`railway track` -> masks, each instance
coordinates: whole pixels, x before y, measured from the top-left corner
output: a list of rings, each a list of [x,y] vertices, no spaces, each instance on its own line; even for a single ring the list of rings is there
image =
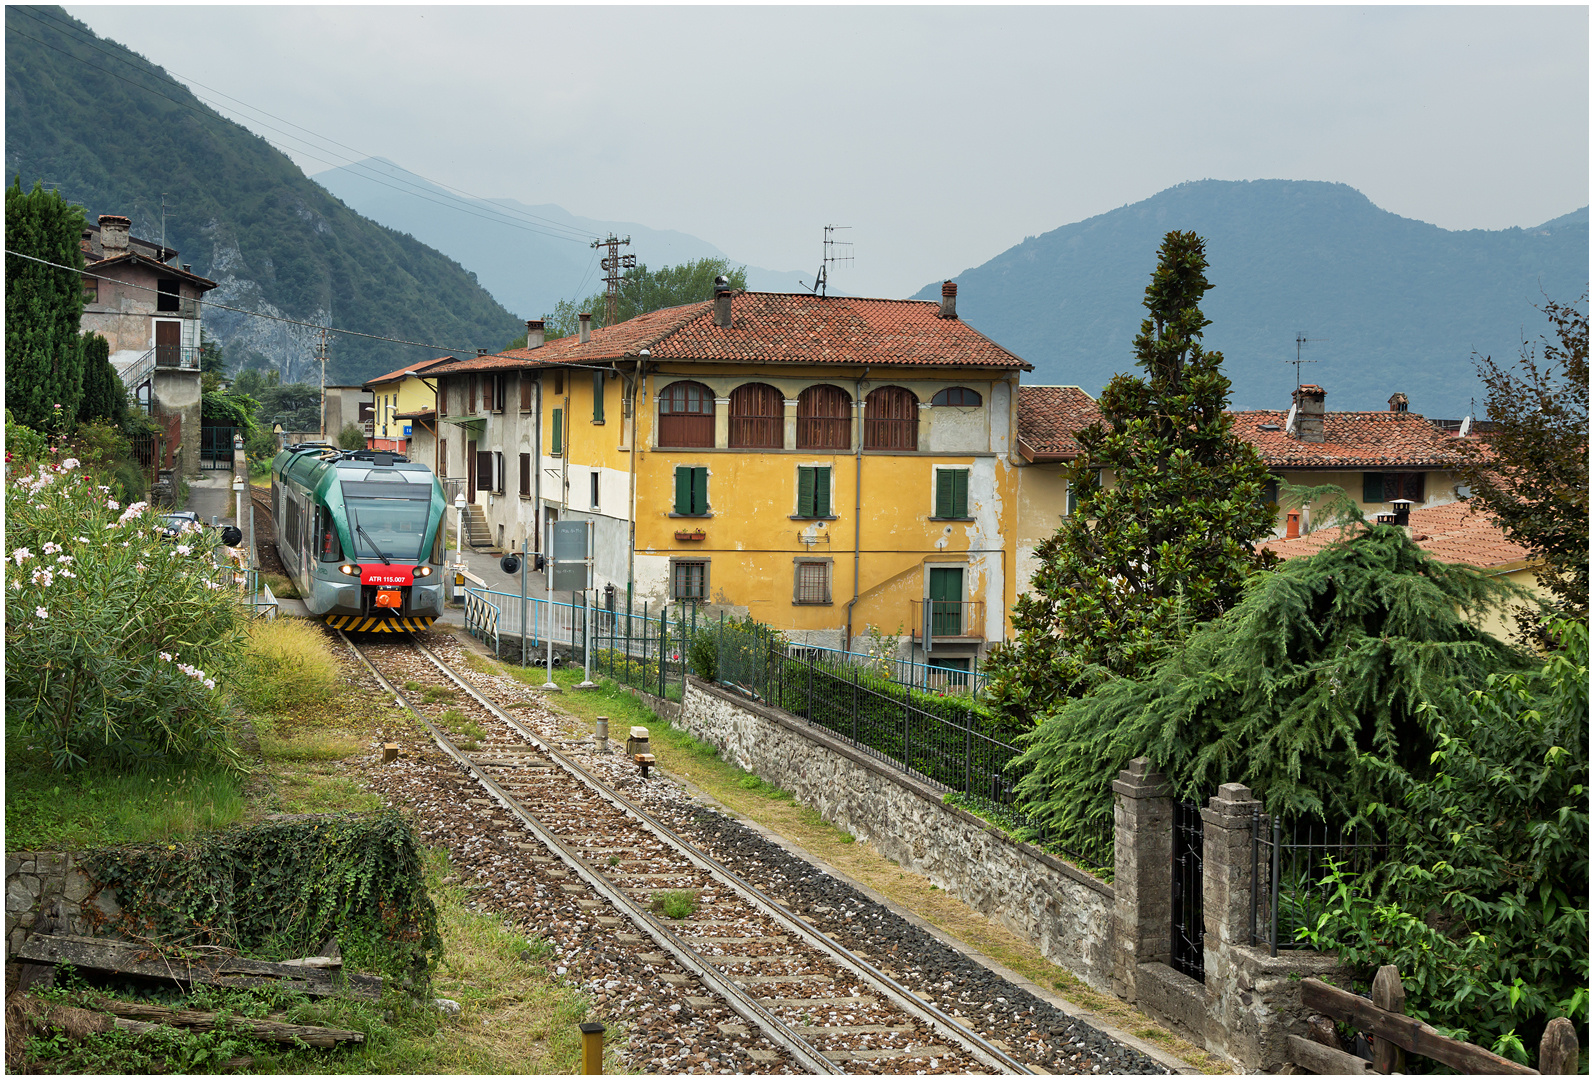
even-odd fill
[[[780,902],[681,837],[642,805],[648,782],[614,756],[585,766],[493,700],[421,642],[409,639],[357,644],[339,632],[346,645],[399,706],[415,715],[438,747],[480,787],[467,812],[495,817],[518,857],[534,864],[599,925],[611,929],[662,982],[685,991],[684,1002],[725,1037],[746,1041],[748,1059],[757,1070],[820,1073],[1031,1073],[1028,1066],[784,907]],[[673,918],[659,910],[669,904],[695,909]]]

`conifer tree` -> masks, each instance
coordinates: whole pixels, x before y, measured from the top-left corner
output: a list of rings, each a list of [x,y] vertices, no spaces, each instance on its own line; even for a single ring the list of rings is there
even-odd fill
[[[80,244],[84,220],[83,208],[66,202],[57,191],[45,191],[41,183],[25,194],[18,178],[6,191],[5,241],[7,249],[74,269],[62,270],[6,254],[6,295],[5,366],[7,406],[18,422],[38,429],[55,422],[56,408],[68,422],[77,415],[83,392],[83,340],[79,329],[83,306],[81,269],[84,265]]]
[[[1134,343],[1142,378],[1120,373],[1104,390],[1098,403],[1105,422],[1078,435],[1083,451],[1071,474],[1076,509],[1035,552],[1040,565],[1031,583],[1034,594],[1020,598],[1013,613],[1016,638],[994,650],[988,665],[990,693],[1002,710],[1026,728],[1059,702],[1113,675],[1134,675],[1160,656],[1194,624],[1218,616],[1237,599],[1248,572],[1263,561],[1252,545],[1271,531],[1274,511],[1262,498],[1269,473],[1254,448],[1234,435],[1228,405],[1230,382],[1221,372],[1222,354],[1202,348],[1206,320],[1198,305],[1209,288],[1203,240],[1192,232],[1168,232],[1143,303],[1149,312]],[[1116,485],[1103,489],[1097,470],[1110,470]]]
[[[108,340],[99,335],[91,332],[83,335],[84,370],[83,379],[83,394],[77,415],[78,422],[105,420],[115,423],[122,420],[127,411],[127,397],[119,376],[110,361]]]

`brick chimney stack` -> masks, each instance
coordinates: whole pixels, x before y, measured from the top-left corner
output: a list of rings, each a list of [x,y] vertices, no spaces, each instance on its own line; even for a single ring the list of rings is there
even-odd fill
[[[956,319],[956,299],[958,287],[956,283],[950,280],[945,280],[942,285],[941,306],[940,317],[944,319]]]
[[[125,253],[129,249],[130,219],[124,216],[112,215],[100,215],[99,220],[101,245],[106,258]]]
[[[1301,442],[1320,443],[1324,442],[1325,391],[1322,387],[1312,384],[1303,384],[1298,387],[1293,396],[1293,402],[1296,408],[1296,425],[1297,437]]]
[[[592,317],[591,313],[581,313],[578,315],[579,325],[579,342],[583,344],[590,342],[591,338],[591,323]]]
[[[1407,395],[1401,392],[1395,392],[1388,400],[1389,411],[1396,412],[1407,412],[1409,403]]]
[[[716,277],[714,284],[713,309],[713,320],[716,326],[729,329],[732,325],[731,294],[732,290],[728,278],[721,275]]]
[[[544,344],[545,326],[544,320],[526,320],[527,336],[527,349],[534,349],[540,347]]]

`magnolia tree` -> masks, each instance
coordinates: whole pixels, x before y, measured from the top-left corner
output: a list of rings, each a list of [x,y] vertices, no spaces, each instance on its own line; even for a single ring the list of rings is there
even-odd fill
[[[94,760],[120,761],[206,757],[235,762],[226,685],[243,647],[244,632],[234,595],[221,581],[200,533],[162,541],[156,513],[144,502],[123,507],[76,459],[47,456],[29,468],[9,461],[6,483],[5,638],[6,711],[28,740],[42,742],[58,770],[71,770]]]

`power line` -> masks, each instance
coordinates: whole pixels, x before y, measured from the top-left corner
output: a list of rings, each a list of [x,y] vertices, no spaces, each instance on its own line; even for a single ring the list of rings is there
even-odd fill
[[[267,143],[286,153],[291,150],[312,160],[334,167],[346,167],[362,169],[370,175],[363,177],[368,181],[401,193],[499,225],[514,228],[555,239],[578,243],[587,243],[587,233],[572,228],[550,220],[539,218],[534,215],[521,215],[523,219],[543,221],[553,228],[566,230],[570,235],[552,232],[526,223],[509,216],[513,212],[492,208],[490,212],[493,216],[478,212],[481,204],[493,205],[486,200],[465,192],[471,199],[477,200],[477,204],[468,203],[444,190],[443,194],[454,201],[448,203],[433,197],[412,185],[400,187],[381,179],[382,175],[360,161],[334,154],[339,160],[330,160],[304,148],[306,140],[276,127],[256,120],[257,124],[301,144],[299,147],[289,147],[261,136]],[[10,28],[10,32],[57,52],[76,63],[100,72],[202,116],[211,117],[218,115],[214,110],[196,108],[188,103],[161,92],[154,88],[127,78],[99,65],[88,62],[48,42],[24,33],[14,28]],[[94,49],[136,70],[142,70],[131,62],[101,47],[94,42],[73,36],[72,40],[78,43]],[[24,9],[16,8],[19,13],[39,21],[37,17]],[[441,188],[448,186],[421,176],[421,178]],[[324,154],[335,153],[312,145],[312,149]],[[340,145],[335,141],[311,132],[317,138]],[[273,115],[251,106],[245,106],[267,115]],[[196,100],[204,101],[199,95],[194,94]],[[390,177],[404,183],[400,178]],[[224,94],[219,96],[228,97]]]

